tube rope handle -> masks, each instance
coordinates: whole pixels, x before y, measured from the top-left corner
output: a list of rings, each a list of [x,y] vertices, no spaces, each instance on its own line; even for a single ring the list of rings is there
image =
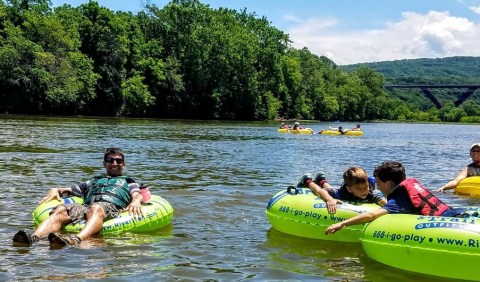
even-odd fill
[[[298,189],[294,186],[288,186],[287,188],[287,192],[288,194],[292,194],[291,190],[293,189],[294,191],[293,195],[297,195],[299,193]]]

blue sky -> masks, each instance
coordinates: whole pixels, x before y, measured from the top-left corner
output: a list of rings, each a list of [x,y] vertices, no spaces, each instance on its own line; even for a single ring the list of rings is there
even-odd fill
[[[329,57],[336,63],[342,65],[346,64],[420,58],[438,58],[454,56],[480,56],[480,0],[222,0],[199,0],[204,4],[208,5],[212,8],[224,7],[237,10],[246,8],[248,13],[254,13],[259,17],[264,16],[277,28],[289,34],[293,47],[298,48],[307,47],[312,53]],[[135,13],[142,10],[142,6],[147,0],[98,0],[99,4],[113,10],[131,11]],[[75,6],[88,2],[83,0],[64,1],[60,0],[52,0],[53,7],[66,3]],[[162,7],[170,1],[149,0],[149,3]]]

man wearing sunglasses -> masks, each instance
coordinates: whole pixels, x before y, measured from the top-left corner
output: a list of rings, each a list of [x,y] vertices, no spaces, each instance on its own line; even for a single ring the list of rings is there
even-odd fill
[[[476,143],[471,146],[470,151],[470,156],[472,159],[472,163],[463,168],[460,172],[456,177],[456,178],[450,181],[434,192],[445,192],[445,190],[453,189],[457,187],[458,183],[462,180],[468,177],[475,176],[480,176],[480,143]]]
[[[126,209],[135,216],[142,216],[141,204],[143,197],[140,191],[140,185],[130,178],[123,175],[123,171],[125,166],[125,160],[123,151],[119,148],[107,148],[104,157],[103,165],[106,170],[106,175],[99,176],[95,177],[90,180],[71,187],[57,188],[51,188],[46,196],[41,200],[39,204],[47,202],[53,199],[61,200],[61,195],[65,193],[72,194],[84,199],[84,204],[71,203],[67,204],[62,204],[53,209],[49,217],[40,224],[32,235],[28,231],[20,230],[14,235],[13,242],[17,243],[30,245],[47,236],[51,244],[67,245],[74,245],[100,232],[105,220],[118,216],[120,212]],[[63,226],[69,223],[80,221],[86,219],[85,225],[81,232],[74,236],[68,237],[55,232],[60,230]]]

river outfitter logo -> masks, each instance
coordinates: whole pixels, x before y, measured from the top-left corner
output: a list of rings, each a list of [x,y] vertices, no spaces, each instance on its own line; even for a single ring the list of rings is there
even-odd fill
[[[480,234],[480,224],[476,224],[476,219],[457,218],[435,217],[429,217],[421,216],[417,219],[422,220],[426,219],[429,221],[416,224],[415,227],[416,230],[429,229],[436,229],[441,228],[462,230],[476,233]]]

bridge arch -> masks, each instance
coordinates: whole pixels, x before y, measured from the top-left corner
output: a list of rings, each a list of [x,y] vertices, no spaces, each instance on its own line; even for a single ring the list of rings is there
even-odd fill
[[[458,107],[478,89],[480,88],[480,85],[476,84],[469,84],[451,85],[453,84],[445,85],[436,85],[414,84],[409,85],[384,85],[385,89],[390,90],[396,88],[402,88],[406,89],[413,88],[419,88],[430,101],[440,110],[443,106],[441,102],[440,102],[430,90],[431,89],[437,89],[441,88],[446,89],[466,89],[458,98],[454,103],[455,106]]]

